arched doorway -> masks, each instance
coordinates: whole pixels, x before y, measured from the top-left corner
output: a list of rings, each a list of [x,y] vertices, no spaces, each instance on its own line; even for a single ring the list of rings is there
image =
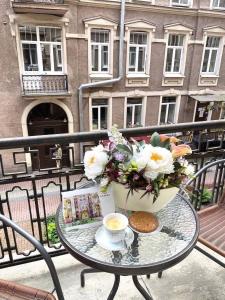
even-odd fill
[[[28,136],[56,134],[63,133],[68,133],[68,119],[66,114],[64,110],[59,106],[54,103],[47,102],[36,105],[29,113],[27,117]],[[56,145],[44,145],[32,148],[39,150],[39,156],[38,153],[33,153],[31,157],[32,159],[32,166],[33,170],[49,168],[53,168],[56,167],[56,161],[54,158],[54,154]],[[69,166],[69,157],[68,150],[62,150],[62,162],[61,166]]]

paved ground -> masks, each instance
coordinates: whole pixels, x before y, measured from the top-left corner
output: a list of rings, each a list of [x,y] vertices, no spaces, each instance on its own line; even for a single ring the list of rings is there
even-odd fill
[[[225,270],[221,267],[197,251],[195,249],[186,259],[176,266],[164,272],[162,279],[158,279],[154,273],[149,280],[142,276],[145,283],[150,289],[154,300],[225,300]],[[104,273],[93,274],[87,275],[86,285],[85,289],[80,287],[79,278],[79,274],[84,266],[69,255],[65,255],[53,259],[57,269],[66,300],[106,300],[113,283],[113,275]],[[0,270],[0,278],[12,280],[32,286],[48,290],[52,289],[51,281],[46,268],[43,262],[32,263]],[[123,277],[117,294],[114,300],[139,300],[144,299],[134,287],[131,278],[127,277]]]

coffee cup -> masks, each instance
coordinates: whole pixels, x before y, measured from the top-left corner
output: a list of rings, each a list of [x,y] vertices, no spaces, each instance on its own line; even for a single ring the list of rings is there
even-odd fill
[[[128,221],[127,217],[122,214],[118,213],[112,213],[107,215],[106,215],[103,220],[103,224],[109,238],[112,242],[119,242],[125,239],[126,232],[125,231],[128,225]]]

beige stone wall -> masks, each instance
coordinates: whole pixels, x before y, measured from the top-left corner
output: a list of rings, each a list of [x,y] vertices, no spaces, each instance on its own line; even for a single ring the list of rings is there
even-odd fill
[[[124,128],[124,103],[125,99],[123,98],[113,98],[112,101],[112,125],[117,124],[118,126],[118,128]]]
[[[154,96],[156,97],[147,97],[146,113],[146,117],[145,124],[146,126],[150,126],[157,125],[158,123],[158,118],[160,102],[160,97]]]

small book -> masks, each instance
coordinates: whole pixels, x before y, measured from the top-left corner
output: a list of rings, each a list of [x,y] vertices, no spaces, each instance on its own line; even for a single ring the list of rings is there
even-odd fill
[[[73,191],[66,192],[62,192],[63,217],[65,224],[70,224],[75,226],[88,225],[101,222],[104,216],[110,213],[115,212],[115,205],[110,187],[107,192],[103,193],[100,190],[98,186],[94,186],[96,187],[77,189]]]

